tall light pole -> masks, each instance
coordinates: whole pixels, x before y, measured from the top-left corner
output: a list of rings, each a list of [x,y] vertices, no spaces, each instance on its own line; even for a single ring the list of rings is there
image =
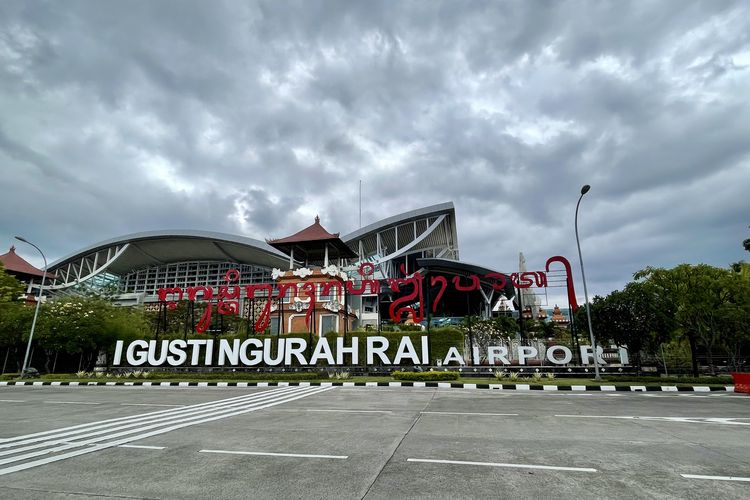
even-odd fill
[[[588,298],[586,279],[578,232],[578,214],[580,203],[583,197],[590,189],[590,185],[584,185],[581,189],[581,193],[576,207],[575,218],[575,232],[578,251],[583,281],[586,306],[587,319],[591,345],[593,353],[593,357],[595,372],[595,380],[601,380],[599,372],[597,348],[592,326],[590,310],[590,306]]]
[[[46,258],[40,248],[35,245],[24,238],[19,236],[15,236],[16,239],[32,246],[41,254],[44,262],[44,265],[41,284],[39,290],[29,338],[22,368],[21,377],[25,377],[28,366],[29,356],[30,354],[35,327],[39,311],[44,283],[47,272],[47,263]]]

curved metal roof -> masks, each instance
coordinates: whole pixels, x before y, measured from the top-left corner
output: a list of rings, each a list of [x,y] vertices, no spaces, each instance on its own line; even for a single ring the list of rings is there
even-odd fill
[[[454,274],[463,276],[474,275],[478,275],[481,281],[485,281],[484,275],[491,273],[498,273],[506,276],[506,283],[504,289],[504,295],[511,300],[515,295],[515,289],[511,282],[510,278],[507,274],[474,264],[456,260],[437,258],[422,258],[417,260],[418,266],[440,273]]]
[[[89,246],[55,261],[49,265],[50,270],[63,268],[69,264],[107,252],[111,261],[107,266],[107,271],[114,274],[122,274],[148,266],[193,260],[224,261],[252,264],[269,267],[280,267],[288,264],[288,257],[263,241],[245,237],[216,232],[192,230],[162,230],[135,233],[106,240]],[[112,259],[110,249],[119,254]]]
[[[455,209],[452,201],[439,204],[433,205],[406,212],[380,220],[352,232],[341,237],[342,241],[349,242],[361,238],[367,235],[384,229],[388,227],[403,224],[416,219],[444,214],[455,216]]]
[[[137,270],[160,265],[193,261],[214,261],[282,268],[288,267],[289,257],[266,242],[246,237],[216,232],[195,230],[157,230],[130,234],[95,243],[49,264],[49,271],[59,272],[59,278],[49,285],[50,289],[60,289],[84,282],[104,272],[121,276]],[[456,248],[456,240],[453,203],[448,202],[407,212],[378,221],[343,237],[343,245],[365,238],[375,246],[376,235],[382,236],[383,249],[390,248],[387,259],[410,250],[417,250],[417,244]],[[411,229],[398,234],[398,227],[408,224]],[[457,258],[457,250],[452,255]]]
[[[455,211],[452,201],[421,208],[386,218],[357,230],[342,237],[345,243],[357,251],[358,255],[363,259],[374,263],[387,265],[395,259],[412,254],[417,254],[458,259],[458,246],[455,219]],[[388,275],[393,274],[393,269],[386,267],[383,272]]]

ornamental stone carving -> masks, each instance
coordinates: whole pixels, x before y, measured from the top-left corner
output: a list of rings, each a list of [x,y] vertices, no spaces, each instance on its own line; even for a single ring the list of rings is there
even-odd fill
[[[308,268],[303,267],[293,271],[293,275],[297,276],[303,279],[313,274],[312,270]]]
[[[334,312],[338,312],[342,310],[343,308],[342,304],[340,304],[337,300],[333,300],[328,302],[327,302],[323,305],[324,309]]]

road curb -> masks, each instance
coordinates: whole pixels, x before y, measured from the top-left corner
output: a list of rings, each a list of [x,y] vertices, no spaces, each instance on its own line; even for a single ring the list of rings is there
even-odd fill
[[[414,387],[463,389],[470,390],[535,391],[555,392],[560,391],[591,392],[734,392],[734,385],[718,387],[701,386],[639,385],[603,385],[597,386],[575,385],[510,384],[482,384],[439,382],[289,382],[282,381],[272,382],[160,382],[138,381],[94,381],[86,382],[64,381],[0,381],[0,386],[97,386],[120,386],[149,388],[154,387],[267,387],[290,386],[355,387]]]

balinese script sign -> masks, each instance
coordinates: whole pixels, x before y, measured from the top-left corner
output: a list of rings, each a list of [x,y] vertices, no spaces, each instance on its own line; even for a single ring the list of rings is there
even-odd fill
[[[167,309],[176,309],[178,301],[204,301],[208,303],[195,329],[197,333],[205,333],[211,324],[213,306],[212,301],[216,298],[216,310],[219,315],[238,315],[240,310],[240,299],[273,299],[285,301],[305,302],[305,322],[309,328],[317,296],[326,296],[334,291],[351,295],[373,294],[378,295],[381,290],[381,281],[374,279],[375,266],[371,263],[363,263],[358,267],[359,285],[334,266],[323,267],[322,272],[336,279],[320,283],[308,282],[292,283],[236,285],[240,277],[240,272],[234,269],[227,271],[224,278],[227,283],[216,290],[212,286],[166,287],[157,289],[159,301],[166,304]],[[509,282],[515,288],[548,287],[547,275],[553,262],[560,262],[565,268],[568,297],[573,312],[578,308],[574,290],[570,264],[563,256],[555,256],[548,259],[544,271],[513,273],[508,275],[495,272],[465,277],[454,276],[449,283],[448,278],[440,275],[430,276],[429,283],[430,288],[437,287],[437,292],[430,300],[431,313],[436,312],[446,290],[450,286],[456,291],[465,293],[480,290],[482,280],[497,291],[505,290]],[[421,323],[425,318],[424,283],[426,279],[419,271],[402,278],[391,278],[384,281],[390,290],[402,294],[387,308],[390,319],[395,323],[401,322],[405,317],[411,317],[415,323]],[[255,326],[256,332],[262,332],[269,327],[272,309],[271,300],[266,300]],[[294,270],[294,275],[304,278],[313,273],[308,268]],[[279,276],[280,270],[274,270],[273,276]]]
[[[329,366],[356,365],[401,365],[406,364],[425,365],[430,363],[428,335],[421,335],[417,349],[409,336],[402,336],[392,359],[386,354],[391,344],[385,336],[369,336],[362,339],[364,359],[360,359],[360,337],[350,337],[348,345],[343,337],[335,338],[335,356],[327,337],[318,337],[310,355],[308,341],[303,338],[280,338],[275,348],[271,338],[249,338],[243,341],[239,339],[219,339],[218,344],[218,353],[214,353],[216,346],[213,339],[170,340],[154,341],[137,340],[130,343],[126,348],[122,340],[117,341],[113,362],[114,366],[124,365],[133,366],[181,366],[187,364],[191,366],[291,366],[295,364],[302,366],[322,364]],[[484,354],[489,365],[509,365],[516,361],[520,366],[539,356],[539,348],[532,346],[518,346],[512,354],[507,346],[489,346]],[[546,347],[543,363],[557,365],[571,364],[573,354],[570,348],[560,345]],[[463,365],[467,362],[456,347],[450,347],[440,365]],[[592,363],[593,354],[591,346],[580,346],[580,360],[585,365]],[[628,364],[627,350],[619,349],[620,364]],[[480,356],[479,348],[474,347],[472,364],[478,364]],[[606,364],[602,356],[603,348],[597,347],[597,363]]]

